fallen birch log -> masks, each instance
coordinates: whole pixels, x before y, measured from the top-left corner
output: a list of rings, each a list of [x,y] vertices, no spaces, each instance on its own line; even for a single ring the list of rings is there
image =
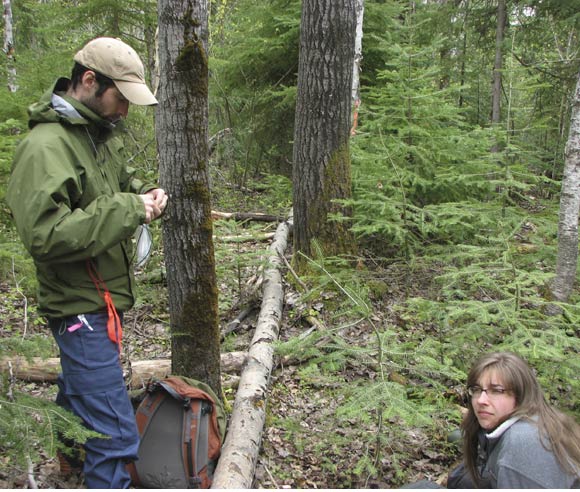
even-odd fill
[[[211,216],[213,220],[222,219],[233,219],[237,221],[252,220],[256,221],[273,222],[279,222],[283,220],[282,217],[260,213],[245,213],[241,212],[235,213],[231,213],[215,211],[211,210]]]
[[[292,224],[291,219],[279,225],[273,243],[269,249],[268,263],[264,272],[263,293],[263,300],[255,332],[248,353],[248,361],[242,372],[226,437],[215,473],[212,488],[217,489],[246,489],[251,488],[258,457],[265,419],[269,380],[273,366],[274,347],[273,342],[277,339],[282,315],[283,299],[282,277],[280,270],[283,263],[281,258],[285,251]]]
[[[34,382],[44,382],[55,383],[60,371],[60,358],[54,358],[43,359],[36,357],[28,361],[23,357],[2,358],[0,366],[0,372],[7,371],[11,363],[14,378]],[[131,373],[130,388],[137,389],[144,387],[151,377],[162,378],[170,374],[171,368],[171,359],[166,359],[135,361],[131,362]],[[248,354],[244,352],[221,353],[221,370],[225,373],[240,373],[246,361]]]
[[[236,243],[257,242],[266,241],[272,239],[276,233],[256,233],[258,234],[247,235],[225,236],[213,236],[214,241],[225,243]]]

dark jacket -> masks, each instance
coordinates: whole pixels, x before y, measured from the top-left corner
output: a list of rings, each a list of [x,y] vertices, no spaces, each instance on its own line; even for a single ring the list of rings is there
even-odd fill
[[[98,311],[104,309],[104,303],[87,270],[87,262],[91,260],[110,291],[116,308],[122,312],[134,304],[131,260],[133,255],[131,238],[136,229],[145,219],[145,208],[138,194],[149,190],[133,178],[122,156],[122,143],[113,125],[64,93],[70,82],[66,79],[60,79],[42,97],[40,101],[29,108],[31,131],[18,147],[16,151],[6,197],[22,241],[34,259],[39,285],[38,300],[40,313],[53,318]]]

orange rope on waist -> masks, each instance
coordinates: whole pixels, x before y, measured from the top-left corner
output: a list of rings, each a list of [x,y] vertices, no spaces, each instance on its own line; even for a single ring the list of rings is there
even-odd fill
[[[121,352],[122,330],[122,325],[119,316],[115,307],[110,293],[105,283],[96,268],[93,261],[87,259],[87,270],[92,281],[96,288],[99,295],[105,302],[108,316],[107,327],[108,337],[112,342],[117,344],[119,352]]]

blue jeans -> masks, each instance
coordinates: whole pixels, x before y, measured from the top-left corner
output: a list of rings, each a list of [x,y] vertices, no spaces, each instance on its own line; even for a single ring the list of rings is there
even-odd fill
[[[126,468],[127,462],[136,460],[139,446],[139,436],[132,406],[124,383],[117,345],[107,337],[107,313],[85,314],[86,322],[70,333],[67,328],[80,325],[77,316],[49,321],[54,337],[60,349],[60,355],[62,372],[59,376],[57,403],[80,417],[88,428],[111,437],[107,439],[94,438],[87,441],[84,446],[86,456],[83,470],[87,488],[128,488],[130,484],[130,476]]]

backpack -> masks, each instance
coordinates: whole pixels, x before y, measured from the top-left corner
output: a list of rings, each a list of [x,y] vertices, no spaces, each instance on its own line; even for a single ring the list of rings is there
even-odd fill
[[[128,466],[134,486],[149,488],[210,488],[225,434],[226,419],[222,404],[208,385],[189,378],[171,376],[162,380],[150,382],[147,387],[145,396],[136,410],[136,420],[141,440],[138,453],[139,459]]]

